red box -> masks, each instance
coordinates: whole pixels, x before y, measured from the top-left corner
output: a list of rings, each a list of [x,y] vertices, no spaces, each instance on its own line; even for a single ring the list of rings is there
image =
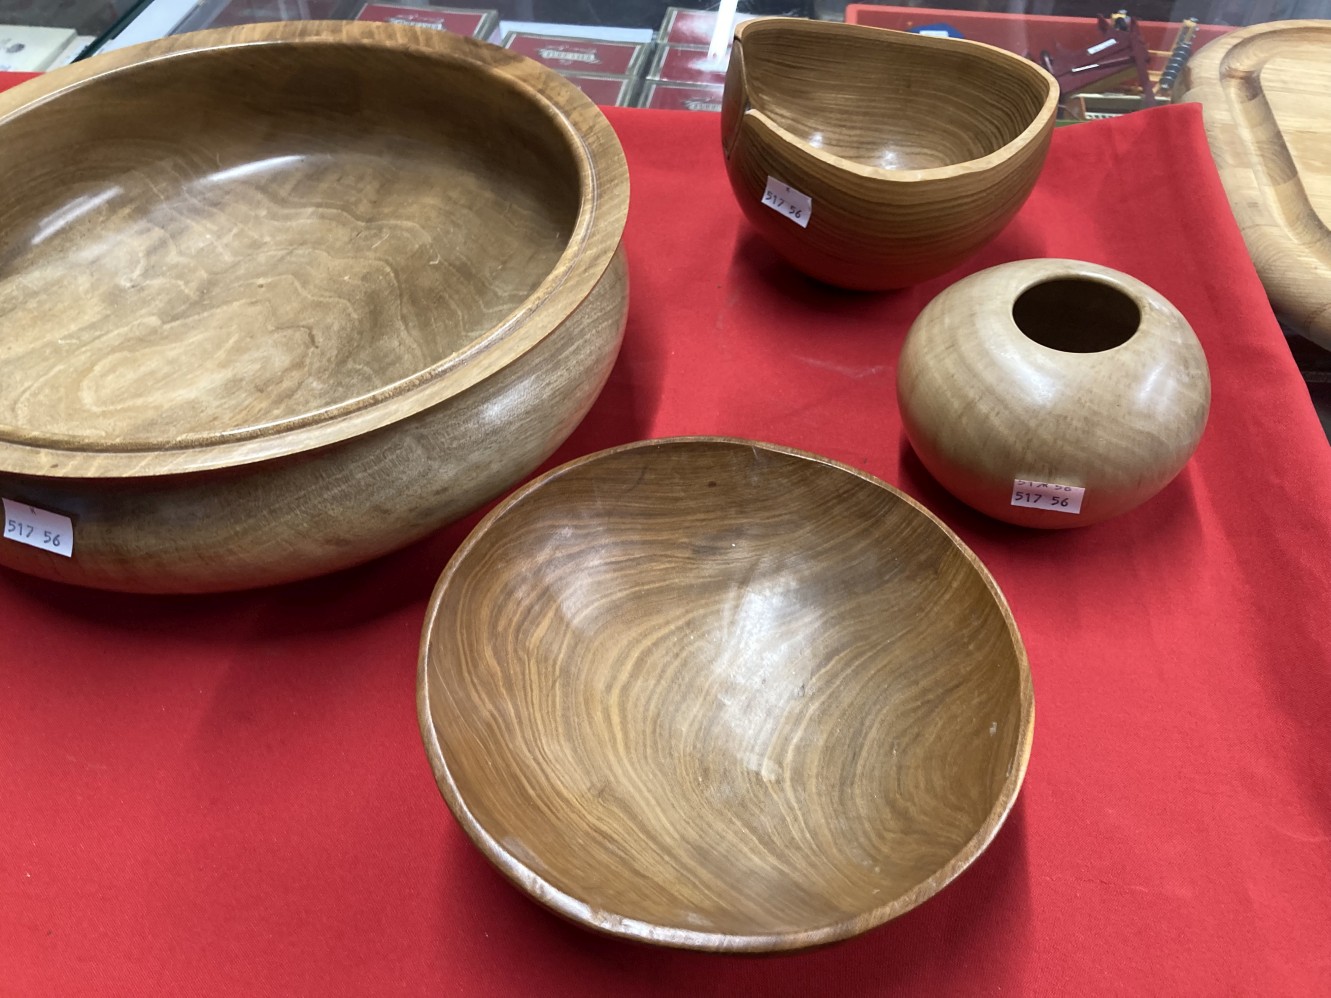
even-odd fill
[[[845,22],[875,27],[905,30],[944,23],[958,30],[966,39],[987,43],[1021,55],[1038,58],[1040,51],[1054,52],[1057,44],[1069,49],[1083,49],[1095,43],[1099,36],[1094,18],[1053,15],[1030,15],[860,4],[850,4],[846,9]],[[1137,21],[1143,40],[1152,52],[1150,70],[1157,72],[1163,70],[1181,27],[1177,22]],[[1204,44],[1233,30],[1231,26],[1199,24],[1193,44],[1194,53]],[[1116,5],[1106,4],[1106,10],[1116,9]]]
[[[704,47],[666,45],[659,46],[651,68],[647,74],[649,79],[692,84],[724,84],[729,56],[728,52],[717,60],[709,57],[708,49]]]
[[[722,86],[713,84],[681,84],[649,80],[645,85],[639,106],[661,109],[720,112],[724,89]]]
[[[387,22],[420,26],[481,39],[487,41],[493,32],[498,19],[496,11],[430,7],[426,8],[393,4],[367,3],[355,18],[361,21]]]
[[[574,38],[522,32],[511,32],[504,39],[503,46],[562,73],[571,73],[636,77],[646,53],[646,46],[637,43],[581,38]]]
[[[693,10],[671,6],[668,10],[659,33],[659,41],[669,45],[683,45],[709,47],[714,33],[718,14],[715,10]],[[746,14],[738,14],[734,19],[735,25],[758,15]],[[727,40],[727,47],[733,39],[733,28],[730,36]]]

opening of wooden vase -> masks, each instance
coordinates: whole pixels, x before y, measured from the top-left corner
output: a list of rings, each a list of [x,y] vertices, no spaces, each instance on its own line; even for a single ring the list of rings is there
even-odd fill
[[[1098,281],[1080,278],[1062,278],[1042,282],[1034,285],[1019,295],[1013,304],[1012,316],[1019,330],[1032,341],[1051,349],[1072,353],[1093,353],[1112,349],[1125,343],[1138,331],[1142,313],[1133,299],[1116,288]]]

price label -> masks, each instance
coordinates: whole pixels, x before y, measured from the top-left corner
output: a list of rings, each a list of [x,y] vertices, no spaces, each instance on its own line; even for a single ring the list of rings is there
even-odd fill
[[[1010,505],[1017,506],[1039,508],[1072,514],[1079,514],[1086,489],[1081,487],[1045,482],[1016,479],[1013,484],[1013,491]]]
[[[3,499],[4,525],[3,538],[25,544],[67,557],[72,557],[73,545],[73,524],[70,517],[44,510],[8,499]]]
[[[811,216],[812,204],[810,197],[769,176],[762,200],[764,204],[793,221],[802,228],[807,227]]]

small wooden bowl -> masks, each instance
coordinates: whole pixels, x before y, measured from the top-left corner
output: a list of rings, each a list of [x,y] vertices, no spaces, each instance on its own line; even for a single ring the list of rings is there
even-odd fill
[[[979,250],[1014,216],[1034,186],[1049,146],[1058,99],[1058,82],[1035,63],[986,44],[832,22],[762,17],[738,25],[723,100],[723,144],[730,182],[742,210],[757,229],[789,263],[818,280],[847,288],[875,290],[905,287],[945,273]]]
[[[1210,376],[1204,353],[1185,317],[1159,293],[1131,276],[1098,265],[1059,258],[1015,261],[972,274],[941,292],[913,322],[898,361],[898,397],[904,429],[922,463],[952,494],[990,516],[1023,526],[1058,529],[1094,524],[1129,511],[1155,495],[1181,471],[1199,444],[1210,409]]]
[[[615,359],[624,327],[628,287],[619,247],[628,201],[627,169],[616,136],[594,105],[557,74],[505,50],[442,32],[388,24],[311,22],[254,25],[174,37],[87,60],[0,94],[0,488],[5,498],[72,519],[73,556],[0,540],[0,563],[38,575],[112,589],[170,592],[230,589],[286,581],[357,563],[418,539],[511,486],[553,452],[591,406]]]
[[[811,454],[740,440],[686,438],[633,444],[574,460],[520,489],[479,524],[446,568],[430,604],[421,644],[418,702],[422,736],[443,796],[470,838],[511,881],[553,911],[600,932],[669,946],[751,952],[806,948],[853,936],[918,905],[956,877],[988,845],[1015,800],[1030,750],[1034,705],[1025,653],[1005,600],[987,571],[953,533],[917,503],[873,477]]]

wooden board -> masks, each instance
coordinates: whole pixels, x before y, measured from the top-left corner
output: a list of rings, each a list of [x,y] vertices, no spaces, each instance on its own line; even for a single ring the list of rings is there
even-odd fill
[[[1331,21],[1301,20],[1259,25],[1240,30],[1203,48],[1184,72],[1183,99],[1201,102],[1213,156],[1249,250],[1276,312],[1289,324],[1324,347],[1331,349],[1331,138]]]

